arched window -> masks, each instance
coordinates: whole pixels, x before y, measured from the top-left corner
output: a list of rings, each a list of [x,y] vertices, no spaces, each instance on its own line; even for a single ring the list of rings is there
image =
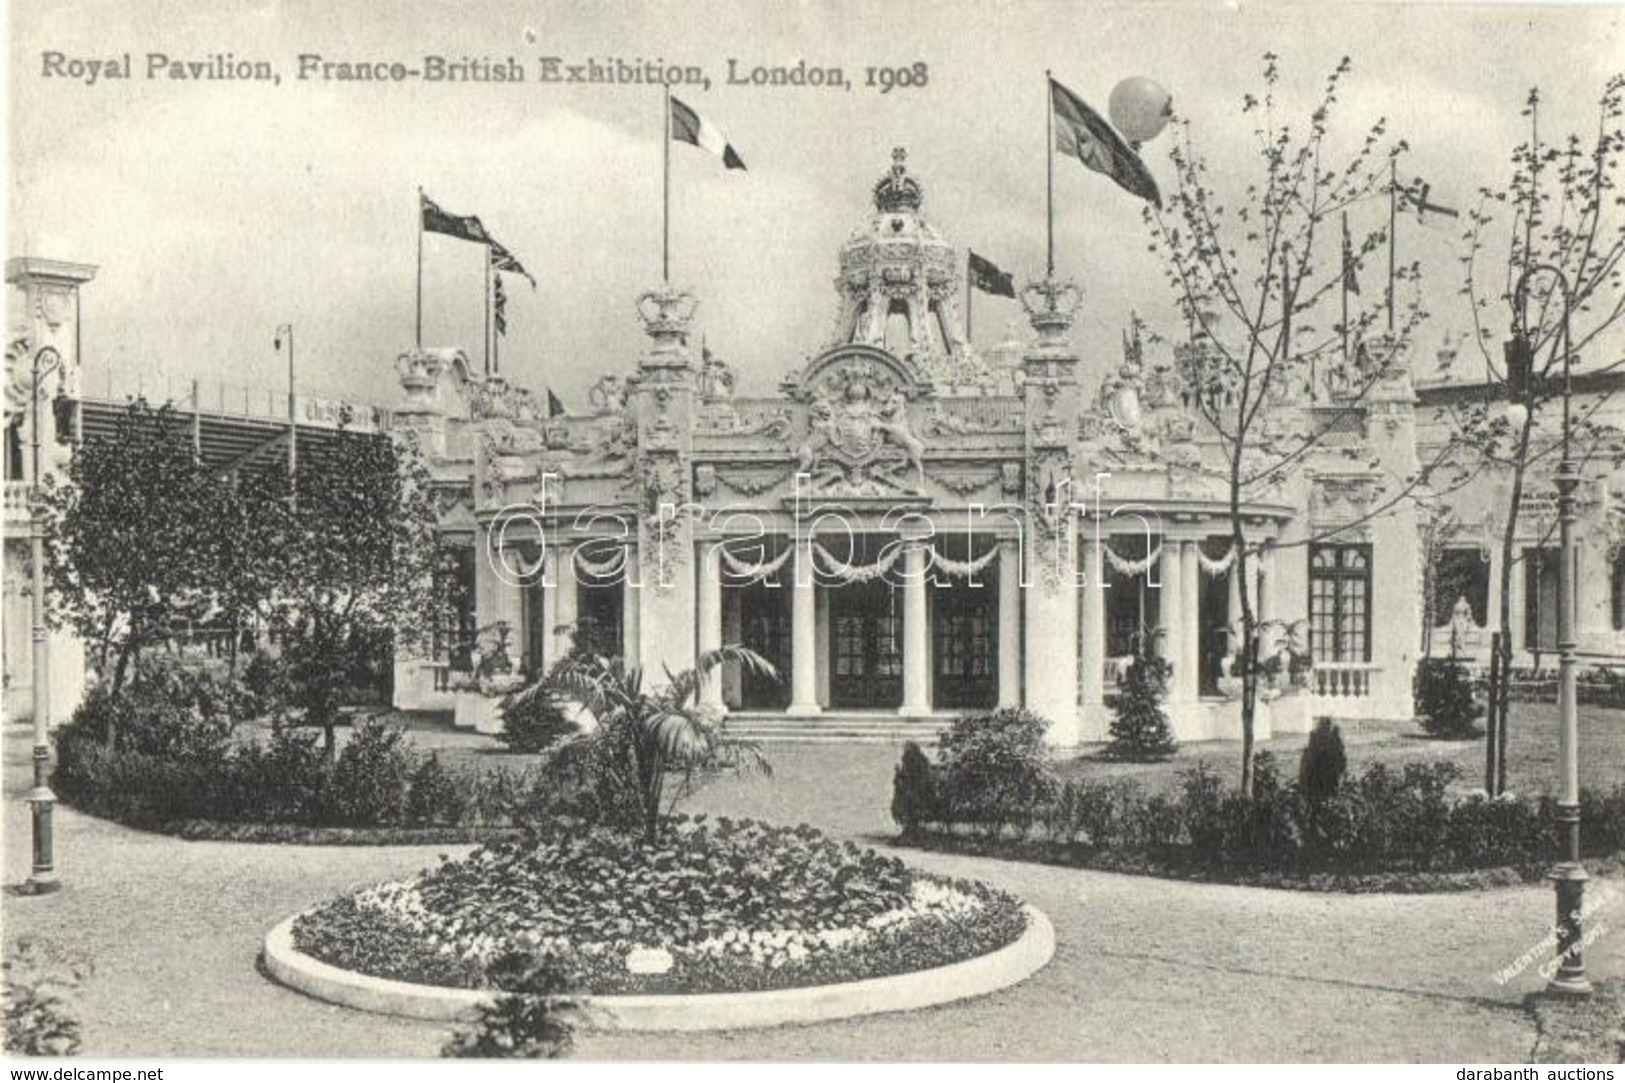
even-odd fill
[[[1312,545],[1309,553],[1310,617],[1310,650],[1316,662],[1368,662],[1371,657],[1371,546],[1367,544],[1348,545]]]

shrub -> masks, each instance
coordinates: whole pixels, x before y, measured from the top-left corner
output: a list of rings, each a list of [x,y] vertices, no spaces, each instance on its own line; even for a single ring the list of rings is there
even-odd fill
[[[1177,747],[1163,703],[1172,669],[1170,663],[1148,651],[1140,651],[1129,666],[1119,690],[1115,716],[1110,725],[1111,740],[1103,753],[1109,758],[1142,762],[1164,760],[1171,756]]]
[[[359,725],[338,757],[332,774],[331,809],[336,823],[356,825],[397,824],[405,820],[414,763],[404,742],[404,730],[374,718]]]
[[[543,678],[535,692],[525,697],[507,696],[501,705],[503,728],[497,738],[513,751],[530,753],[544,751],[563,739],[579,732],[579,728],[572,720],[556,684],[550,676]]]
[[[442,1050],[442,1056],[454,1058],[535,1058],[556,1059],[567,1055],[573,1044],[573,1027],[566,1016],[580,1005],[573,996],[575,986],[550,959],[512,956],[493,964],[492,971],[507,972],[503,988],[524,988],[524,992],[503,996],[493,1003],[481,1006],[473,1030],[455,1032]]]
[[[1421,716],[1424,729],[1432,736],[1450,739],[1464,739],[1478,735],[1474,723],[1483,712],[1483,706],[1477,700],[1473,681],[1465,665],[1450,659],[1423,659],[1418,662],[1413,684],[1416,707]]]
[[[233,808],[218,818],[313,824],[324,822],[328,817],[328,801],[333,767],[319,747],[314,733],[279,726],[264,746],[256,742],[240,747],[234,759],[238,795]]]
[[[258,650],[250,657],[243,670],[241,681],[251,715],[256,717],[281,713],[286,709],[289,693],[285,670],[280,660],[264,650]]]
[[[1,969],[0,994],[6,1005],[5,1051],[10,1054],[28,1056],[49,1056],[72,1055],[79,1051],[81,1038],[79,1025],[73,1014],[69,998],[88,971],[88,966],[77,962],[47,943],[30,939],[22,939],[8,947]]]
[[[1330,717],[1322,717],[1317,722],[1301,755],[1299,769],[1299,791],[1305,799],[1313,803],[1321,802],[1335,795],[1342,784],[1347,769],[1347,759],[1340,731]]]
[[[456,824],[464,821],[470,802],[469,786],[443,766],[437,754],[431,754],[421,760],[411,774],[407,799],[406,816],[407,822],[415,825]]]
[[[1030,827],[1040,807],[1052,799],[1059,787],[1043,739],[1050,725],[1049,721],[1022,708],[1010,708],[959,717],[941,739],[939,749],[938,791],[944,805],[959,821],[976,824],[994,835],[1007,825],[1023,833]]]
[[[895,770],[891,812],[892,818],[902,829],[905,835],[912,835],[926,825],[938,822],[939,814],[936,781],[931,764],[917,743],[910,741],[905,744],[900,761]]]

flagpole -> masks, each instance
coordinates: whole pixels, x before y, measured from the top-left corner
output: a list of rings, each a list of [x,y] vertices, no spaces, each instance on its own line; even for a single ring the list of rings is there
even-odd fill
[[[669,234],[670,200],[671,99],[668,82],[662,86],[664,92],[663,143],[663,215],[662,220],[663,238],[662,261],[663,284],[669,285]]]
[[[1053,153],[1054,149],[1053,126],[1053,103],[1052,76],[1050,70],[1046,69],[1045,103],[1046,121],[1046,161],[1047,179],[1046,202],[1047,238],[1047,278],[1053,278],[1054,274],[1053,180]]]
[[[484,367],[487,378],[493,374],[492,359],[492,287],[491,252],[487,246],[487,256],[485,260],[484,285],[484,311],[485,321],[484,344]]]
[[[1387,295],[1387,326],[1390,336],[1394,330],[1394,304],[1395,296],[1397,209],[1397,163],[1395,158],[1390,157],[1390,198],[1389,261]]]
[[[415,342],[418,349],[422,349],[422,325],[423,243],[423,189],[419,185],[417,192],[419,198],[416,210],[417,244],[416,269],[416,321]]]

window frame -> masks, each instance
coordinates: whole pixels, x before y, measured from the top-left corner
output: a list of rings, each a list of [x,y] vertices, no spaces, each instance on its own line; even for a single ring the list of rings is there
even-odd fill
[[[1367,663],[1372,662],[1374,593],[1374,552],[1371,542],[1353,543],[1312,543],[1307,554],[1308,585],[1307,611],[1310,656],[1316,664]],[[1345,594],[1338,586],[1349,581],[1360,584],[1363,592],[1359,652],[1343,650],[1344,608]],[[1323,629],[1317,621],[1317,584],[1320,580],[1333,584],[1329,595],[1333,608],[1328,617],[1332,640],[1330,652],[1323,650]],[[1343,553],[1356,552],[1363,560],[1359,569],[1343,567]],[[1317,557],[1327,553],[1333,554],[1331,567],[1317,567]]]

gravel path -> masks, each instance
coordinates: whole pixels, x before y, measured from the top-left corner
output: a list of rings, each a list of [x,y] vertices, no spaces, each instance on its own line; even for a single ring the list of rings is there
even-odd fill
[[[1182,883],[921,852],[908,858],[935,871],[981,878],[1019,894],[1049,914],[1058,930],[1057,957],[1043,972],[1016,988],[960,1005],[836,1024],[723,1034],[588,1036],[577,1056],[596,1059],[1225,1060],[1524,1060],[1535,1035],[1518,1001],[1542,983],[1532,972],[1500,986],[1493,975],[1539,938],[1550,919],[1551,891],[1540,886],[1469,895],[1349,897]],[[79,995],[87,1055],[415,1057],[435,1054],[448,1028],[331,1007],[285,989],[260,976],[254,964],[263,932],[287,914],[354,885],[412,872],[457,847],[328,848],[180,842],[59,810],[56,829],[65,890],[48,898],[3,900],[6,938],[37,934],[84,953],[97,969]],[[891,829],[885,811],[895,748],[790,746],[774,750],[775,778],[716,782],[694,797],[690,810],[812,822],[841,835],[878,837]],[[26,728],[6,727],[5,883],[18,884],[27,874]],[[1625,921],[1587,952],[1594,974],[1625,974]]]

